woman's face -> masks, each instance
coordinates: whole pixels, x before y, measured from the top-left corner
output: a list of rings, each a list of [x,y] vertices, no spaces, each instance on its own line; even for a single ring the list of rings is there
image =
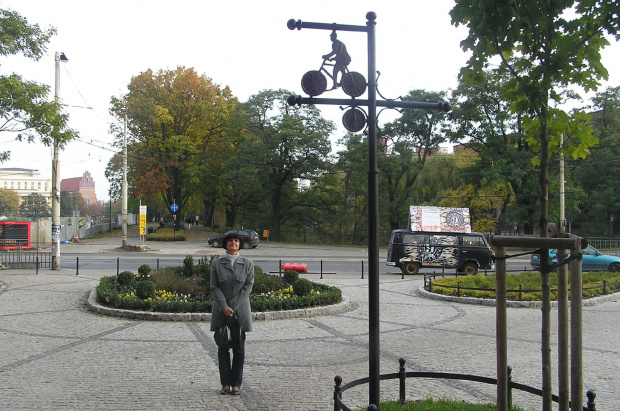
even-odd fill
[[[239,250],[239,246],[240,244],[239,239],[231,238],[233,239],[229,239],[226,245],[226,247],[228,254],[233,255],[234,255],[238,254]]]

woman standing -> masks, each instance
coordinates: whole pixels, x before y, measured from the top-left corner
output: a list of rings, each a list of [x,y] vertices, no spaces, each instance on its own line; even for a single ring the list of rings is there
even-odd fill
[[[223,246],[227,251],[224,256],[213,261],[211,268],[210,289],[214,301],[213,306],[211,324],[211,331],[216,331],[225,321],[226,317],[232,317],[235,313],[240,324],[246,332],[252,331],[252,317],[249,298],[254,282],[254,265],[252,260],[239,256],[239,249],[243,247],[243,239],[238,233],[230,233],[224,238]],[[218,347],[218,359],[220,378],[222,388],[220,394],[228,394],[239,395],[242,381],[245,353],[245,347],[232,348],[233,355],[231,364],[230,349]]]

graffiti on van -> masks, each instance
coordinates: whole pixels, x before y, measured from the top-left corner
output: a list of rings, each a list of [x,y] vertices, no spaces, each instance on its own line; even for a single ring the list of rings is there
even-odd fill
[[[418,262],[426,266],[457,266],[459,249],[454,245],[458,245],[458,237],[453,236],[433,235],[430,238],[430,243],[421,243],[413,239],[411,243],[406,243],[404,247],[405,255],[400,262],[410,261],[408,262]]]

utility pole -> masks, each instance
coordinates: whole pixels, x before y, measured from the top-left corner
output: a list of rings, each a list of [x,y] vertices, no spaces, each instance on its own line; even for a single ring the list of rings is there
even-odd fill
[[[60,270],[60,233],[61,229],[60,220],[60,185],[59,152],[59,140],[54,136],[53,145],[52,174],[52,251],[52,270]],[[55,102],[58,106],[58,112],[60,112],[59,98],[60,78],[60,62],[67,62],[68,59],[63,52],[55,52]]]
[[[124,119],[123,144],[123,152],[122,156],[123,166],[122,193],[122,247],[126,247],[128,245],[127,226],[127,159],[127,118],[126,109],[123,109]]]

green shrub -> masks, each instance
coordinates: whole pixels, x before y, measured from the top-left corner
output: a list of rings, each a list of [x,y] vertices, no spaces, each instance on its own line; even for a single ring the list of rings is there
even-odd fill
[[[257,275],[261,275],[263,274],[263,270],[260,266],[254,265],[254,270],[255,276]]]
[[[139,281],[136,285],[136,291],[135,293],[137,297],[143,300],[150,298],[154,298],[155,294],[156,286],[154,282],[150,281]]]
[[[186,241],[185,232],[184,230],[177,230],[176,232],[171,228],[160,228],[157,232],[148,234],[146,236],[146,241]]]
[[[456,286],[460,283],[461,291],[460,296],[495,299],[495,275],[487,275],[479,274],[474,276],[451,278],[438,278],[432,281],[432,292],[446,295],[457,296]],[[542,291],[541,277],[538,272],[529,271],[507,276],[506,281],[507,299],[511,300],[532,301],[540,301],[542,297]],[[606,281],[605,293],[612,293],[620,289],[620,273],[600,272],[584,272],[582,280],[583,284],[583,298],[590,298],[603,294],[603,280]],[[553,272],[550,275],[550,297],[553,301],[557,300],[557,273]],[[470,288],[475,290],[464,290]]]
[[[183,275],[189,277],[193,276],[194,265],[193,261],[193,257],[191,255],[187,255],[189,256],[186,256],[183,262]]]
[[[292,285],[293,287],[293,291],[296,296],[304,297],[310,294],[313,288],[313,283],[306,279],[297,279]]]
[[[138,274],[141,276],[148,276],[151,272],[152,270],[150,266],[146,264],[142,264],[138,269]]]
[[[123,286],[127,286],[134,282],[135,280],[135,276],[132,272],[128,271],[122,271],[124,272],[120,272],[117,276],[117,280],[119,284]]]
[[[195,266],[194,267],[194,276],[198,277],[199,279],[199,283],[204,286],[209,287],[210,287],[211,264],[199,264]]]
[[[291,283],[293,283],[299,278],[299,274],[297,271],[293,270],[286,270],[283,274],[283,278],[287,281]]]
[[[209,293],[209,283],[204,284],[200,278],[194,277],[185,277],[179,267],[167,267],[161,270],[156,271],[151,274],[150,280],[156,284],[158,290],[163,290],[184,295],[201,296]]]
[[[254,280],[253,293],[258,294],[267,294],[271,292],[280,290],[286,287],[285,285],[279,277],[265,274],[262,273],[258,274],[255,268],[255,276]]]

